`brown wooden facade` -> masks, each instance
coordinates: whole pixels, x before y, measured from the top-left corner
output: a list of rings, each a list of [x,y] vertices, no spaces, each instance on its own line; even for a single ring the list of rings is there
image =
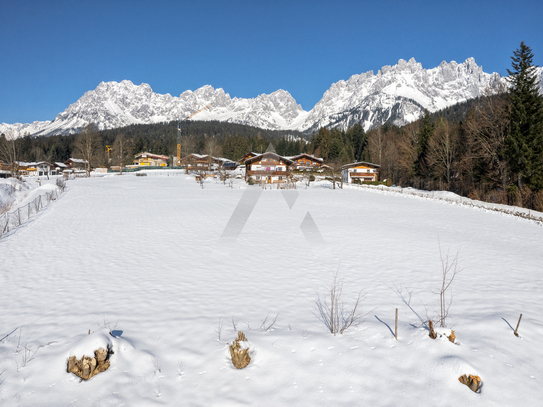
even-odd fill
[[[314,170],[319,169],[323,167],[323,158],[318,158],[314,156],[309,154],[304,153],[299,155],[287,158],[293,161],[291,168],[293,170]]]
[[[246,181],[250,176],[256,183],[265,183],[269,184],[278,183],[283,183],[287,181],[291,174],[291,170],[290,168],[293,163],[293,161],[288,158],[280,156],[274,153],[266,152],[266,153],[252,157],[245,161],[246,171]]]

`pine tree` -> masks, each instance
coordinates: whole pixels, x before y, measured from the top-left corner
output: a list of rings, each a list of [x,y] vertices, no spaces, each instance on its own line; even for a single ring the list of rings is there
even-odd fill
[[[419,177],[426,178],[428,175],[428,147],[429,141],[433,133],[433,126],[431,122],[429,112],[425,109],[424,115],[421,121],[421,124],[418,132],[417,147],[417,157],[414,164],[415,168],[415,174]]]
[[[511,85],[508,96],[511,107],[510,114],[510,130],[505,142],[505,152],[507,156],[512,177],[517,183],[519,190],[524,183],[533,190],[543,190],[543,97],[538,93],[537,66],[532,65],[533,57],[532,50],[521,41],[520,48],[515,51],[512,60],[512,70],[507,70],[510,76],[508,79]]]

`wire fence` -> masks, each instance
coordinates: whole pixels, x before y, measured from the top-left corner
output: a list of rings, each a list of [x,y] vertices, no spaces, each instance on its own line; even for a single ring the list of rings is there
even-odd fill
[[[16,228],[24,224],[34,216],[47,207],[54,201],[58,199],[65,190],[65,186],[59,186],[57,189],[40,195],[36,197],[31,201],[25,205],[11,211],[6,212],[0,216],[0,238],[7,233]]]

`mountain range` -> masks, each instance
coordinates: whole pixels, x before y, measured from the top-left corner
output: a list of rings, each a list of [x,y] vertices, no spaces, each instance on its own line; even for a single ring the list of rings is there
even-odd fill
[[[194,116],[194,120],[214,120],[244,124],[266,129],[281,130],[293,130],[310,133],[321,127],[337,127],[345,129],[359,122],[366,130],[386,123],[402,125],[420,118],[425,109],[433,112],[482,95],[488,89],[495,88],[501,84],[506,85],[506,80],[496,73],[487,73],[470,58],[461,63],[443,61],[438,67],[426,69],[412,57],[409,61],[400,59],[396,65],[383,67],[375,74],[371,71],[334,83],[324,94],[321,100],[309,111],[305,111],[286,90],[278,90],[270,94],[262,94],[254,98],[233,98],[221,88],[215,89],[208,84],[194,91],[187,90],[178,97],[154,93],[148,84],[134,85],[129,79],[119,82],[102,82],[93,90],[87,92],[52,121],[38,121],[26,124],[0,124],[0,133],[12,131],[19,135],[28,134],[35,136],[78,133],[87,123],[93,123],[101,130],[121,127],[133,124],[147,124],[185,119],[194,112],[209,104],[213,105]],[[543,76],[543,68],[538,68],[539,79]],[[540,88],[543,93],[543,84],[540,80]]]

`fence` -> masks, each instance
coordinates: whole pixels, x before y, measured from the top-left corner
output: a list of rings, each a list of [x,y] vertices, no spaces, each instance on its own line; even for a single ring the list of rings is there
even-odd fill
[[[0,216],[0,238],[11,230],[20,226],[29,220],[33,216],[34,216],[41,210],[49,206],[51,202],[57,200],[64,191],[64,187],[59,187],[59,188],[50,192],[47,192],[36,197],[29,203],[10,212],[9,211],[1,215]]]

